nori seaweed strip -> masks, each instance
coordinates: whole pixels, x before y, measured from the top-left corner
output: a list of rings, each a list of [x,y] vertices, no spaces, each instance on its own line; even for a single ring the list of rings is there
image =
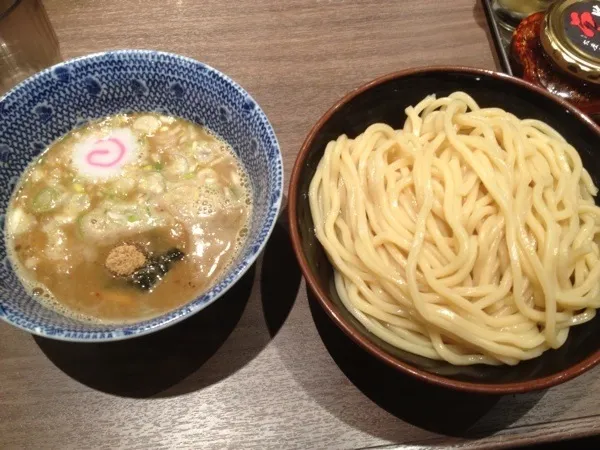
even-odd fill
[[[176,248],[174,248],[169,250],[164,254],[154,258],[150,258],[146,265],[136,271],[130,276],[130,280],[133,285],[141,289],[146,291],[150,289],[159,281],[163,278],[170,269],[174,262],[182,260],[185,255],[182,251]]]

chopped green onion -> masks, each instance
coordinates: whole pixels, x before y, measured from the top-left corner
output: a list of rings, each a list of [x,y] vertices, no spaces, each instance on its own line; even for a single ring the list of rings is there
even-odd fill
[[[85,237],[83,229],[83,219],[86,215],[86,213],[83,213],[78,216],[76,220],[77,228],[77,233],[79,237],[83,239]]]
[[[128,222],[135,222],[140,220],[137,216],[133,215],[128,215],[127,218]]]
[[[183,176],[184,179],[191,179],[195,177],[195,173],[188,173]]]
[[[122,200],[127,198],[127,194],[125,193],[120,193],[115,190],[111,188],[108,188],[101,191],[101,194],[107,198],[109,200]]]
[[[31,203],[31,209],[36,213],[41,213],[48,212],[52,210],[58,206],[59,202],[59,194],[57,190],[48,187],[41,190],[33,199]]]
[[[234,184],[230,188],[235,199],[239,199],[244,195],[244,191],[242,187],[238,185]]]
[[[155,162],[157,163],[145,165],[143,168],[144,171],[161,171],[164,167],[164,165],[160,162]]]

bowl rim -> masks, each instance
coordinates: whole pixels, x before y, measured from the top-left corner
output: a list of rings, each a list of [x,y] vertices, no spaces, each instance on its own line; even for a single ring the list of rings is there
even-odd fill
[[[458,73],[476,76],[489,77],[524,88],[543,96],[571,112],[582,124],[587,126],[600,137],[600,127],[582,112],[564,100],[535,85],[518,78],[492,70],[465,66],[440,65],[419,67],[389,73],[367,82],[347,93],[324,113],[307,135],[297,156],[290,179],[288,198],[288,216],[293,248],[308,286],[315,295],[319,303],[337,326],[356,343],[365,350],[388,365],[419,380],[432,384],[460,391],[484,394],[507,394],[522,393],[551,387],[572,379],[600,363],[600,348],[578,363],[555,374],[526,381],[505,383],[483,383],[455,380],[431,373],[413,366],[386,352],[360,332],[343,316],[322,287],[309,265],[302,248],[297,215],[297,200],[300,193],[299,186],[300,179],[310,147],[323,126],[340,108],[356,97],[374,87],[392,80],[416,75],[442,73]]]
[[[3,311],[2,302],[0,298],[0,320],[28,333],[42,337],[61,341],[81,343],[96,343],[120,341],[135,338],[153,333],[169,327],[188,318],[204,309],[225,295],[249,270],[263,251],[274,229],[281,212],[285,182],[285,173],[281,148],[274,129],[268,117],[254,97],[232,78],[223,72],[207,64],[190,57],[164,51],[148,49],[129,49],[125,48],[92,53],[59,62],[32,75],[16,85],[0,97],[0,103],[4,101],[37,80],[52,73],[56,68],[67,67],[76,62],[95,59],[113,55],[129,55],[134,54],[148,57],[153,56],[164,56],[202,67],[209,72],[214,73],[254,103],[256,112],[264,124],[272,145],[275,149],[276,166],[281,170],[281,181],[273,188],[277,193],[277,199],[269,199],[269,210],[274,209],[271,220],[267,215],[263,227],[268,224],[268,230],[260,243],[249,256],[239,263],[240,270],[224,288],[216,295],[197,305],[193,305],[201,296],[207,294],[218,282],[213,284],[212,288],[174,309],[153,318],[125,324],[107,325],[116,327],[112,330],[77,331],[61,329],[52,333],[46,331],[49,327],[28,327],[11,320]],[[157,320],[164,316],[164,320],[157,324],[136,330],[140,325],[148,321]],[[180,314],[170,318],[167,316],[181,310]],[[77,336],[84,333],[85,337]]]

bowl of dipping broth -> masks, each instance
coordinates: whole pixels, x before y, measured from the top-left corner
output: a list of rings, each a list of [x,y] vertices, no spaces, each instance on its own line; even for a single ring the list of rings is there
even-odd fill
[[[397,370],[428,382],[463,391],[504,394],[545,388],[569,380],[600,362],[600,269],[598,188],[600,184],[600,129],[590,119],[564,101],[524,81],[487,70],[453,67],[411,69],[381,77],[349,93],[332,107],[312,128],[299,153],[290,182],[289,218],[294,248],[310,290],[335,323],[360,346]]]
[[[91,55],[58,64],[26,80],[0,99],[0,177],[3,181],[0,196],[3,235],[0,246],[0,319],[29,332],[49,338],[83,342],[112,341],[146,334],[174,324],[214,302],[238,280],[254,262],[271,233],[280,208],[283,183],[282,159],[278,143],[269,121],[254,99],[228,76],[198,61],[172,54],[145,50],[124,50]]]

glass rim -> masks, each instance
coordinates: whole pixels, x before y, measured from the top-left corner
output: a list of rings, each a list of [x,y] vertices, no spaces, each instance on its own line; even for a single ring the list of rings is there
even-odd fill
[[[7,16],[18,6],[18,4],[22,2],[22,0],[14,0],[13,3],[1,12],[0,13],[0,20],[4,19]]]

